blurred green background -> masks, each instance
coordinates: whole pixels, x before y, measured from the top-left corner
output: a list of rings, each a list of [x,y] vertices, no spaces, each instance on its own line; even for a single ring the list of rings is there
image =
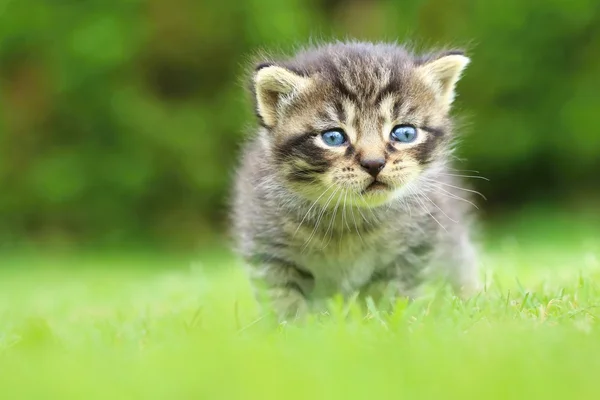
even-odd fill
[[[241,141],[254,122],[252,109],[241,78],[247,60],[260,49],[287,51],[310,41],[351,38],[367,40],[410,40],[421,48],[449,44],[467,47],[473,61],[459,87],[458,113],[466,120],[460,156],[467,160],[456,168],[477,170],[492,181],[472,182],[489,200],[481,205],[485,221],[500,220],[529,205],[549,205],[566,210],[600,208],[600,2],[596,0],[411,1],[269,0],[106,0],[68,1],[0,0],[0,248],[28,245],[61,246],[121,246],[150,245],[190,249],[222,237],[225,231],[228,188]]]

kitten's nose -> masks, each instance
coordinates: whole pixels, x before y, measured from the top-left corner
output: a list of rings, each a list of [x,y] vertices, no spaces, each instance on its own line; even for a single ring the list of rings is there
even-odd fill
[[[365,159],[360,161],[360,165],[372,176],[375,178],[382,169],[384,168],[385,164],[385,159],[381,158],[376,158],[374,159]]]

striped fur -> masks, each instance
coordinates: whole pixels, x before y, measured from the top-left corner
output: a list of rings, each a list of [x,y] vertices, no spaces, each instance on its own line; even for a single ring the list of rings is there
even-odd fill
[[[417,57],[398,45],[361,43],[335,43],[305,50],[288,60],[263,62],[254,72],[253,85],[257,115],[261,126],[245,147],[235,183],[232,220],[239,251],[245,261],[258,293],[266,295],[281,318],[288,318],[322,306],[324,300],[338,293],[347,296],[359,292],[377,295],[415,296],[421,283],[433,273],[442,274],[461,294],[470,294],[478,288],[475,253],[469,237],[470,203],[449,166],[455,137],[449,112],[454,95],[454,87],[469,60],[459,52],[446,52]],[[416,141],[408,144],[390,141],[390,133],[395,125],[415,125],[418,133]],[[341,147],[328,147],[319,136],[322,132],[334,128],[343,129],[349,142]],[[380,189],[372,189],[375,179],[361,166],[366,160],[383,160],[385,164],[377,177]]]

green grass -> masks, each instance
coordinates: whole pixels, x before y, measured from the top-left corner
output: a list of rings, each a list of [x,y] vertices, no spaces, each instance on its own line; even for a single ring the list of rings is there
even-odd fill
[[[202,253],[195,264],[178,258],[120,257],[35,257],[5,258],[0,264],[0,398],[171,399],[234,399],[499,398],[540,398],[597,399],[600,367],[600,264],[600,238],[586,229],[582,237],[572,228],[541,241],[528,241],[525,234],[510,238],[505,235],[487,240],[485,264],[486,292],[471,301],[461,302],[442,289],[410,305],[399,303],[391,314],[371,309],[365,312],[334,302],[329,315],[316,317],[304,326],[285,325],[275,326],[257,316],[246,282],[231,255]]]

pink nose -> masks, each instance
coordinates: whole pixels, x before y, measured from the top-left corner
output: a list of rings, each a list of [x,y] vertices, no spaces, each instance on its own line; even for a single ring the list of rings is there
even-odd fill
[[[369,159],[361,160],[360,163],[361,167],[372,176],[375,178],[384,167],[385,165],[385,159],[381,158],[377,158],[375,159]]]

